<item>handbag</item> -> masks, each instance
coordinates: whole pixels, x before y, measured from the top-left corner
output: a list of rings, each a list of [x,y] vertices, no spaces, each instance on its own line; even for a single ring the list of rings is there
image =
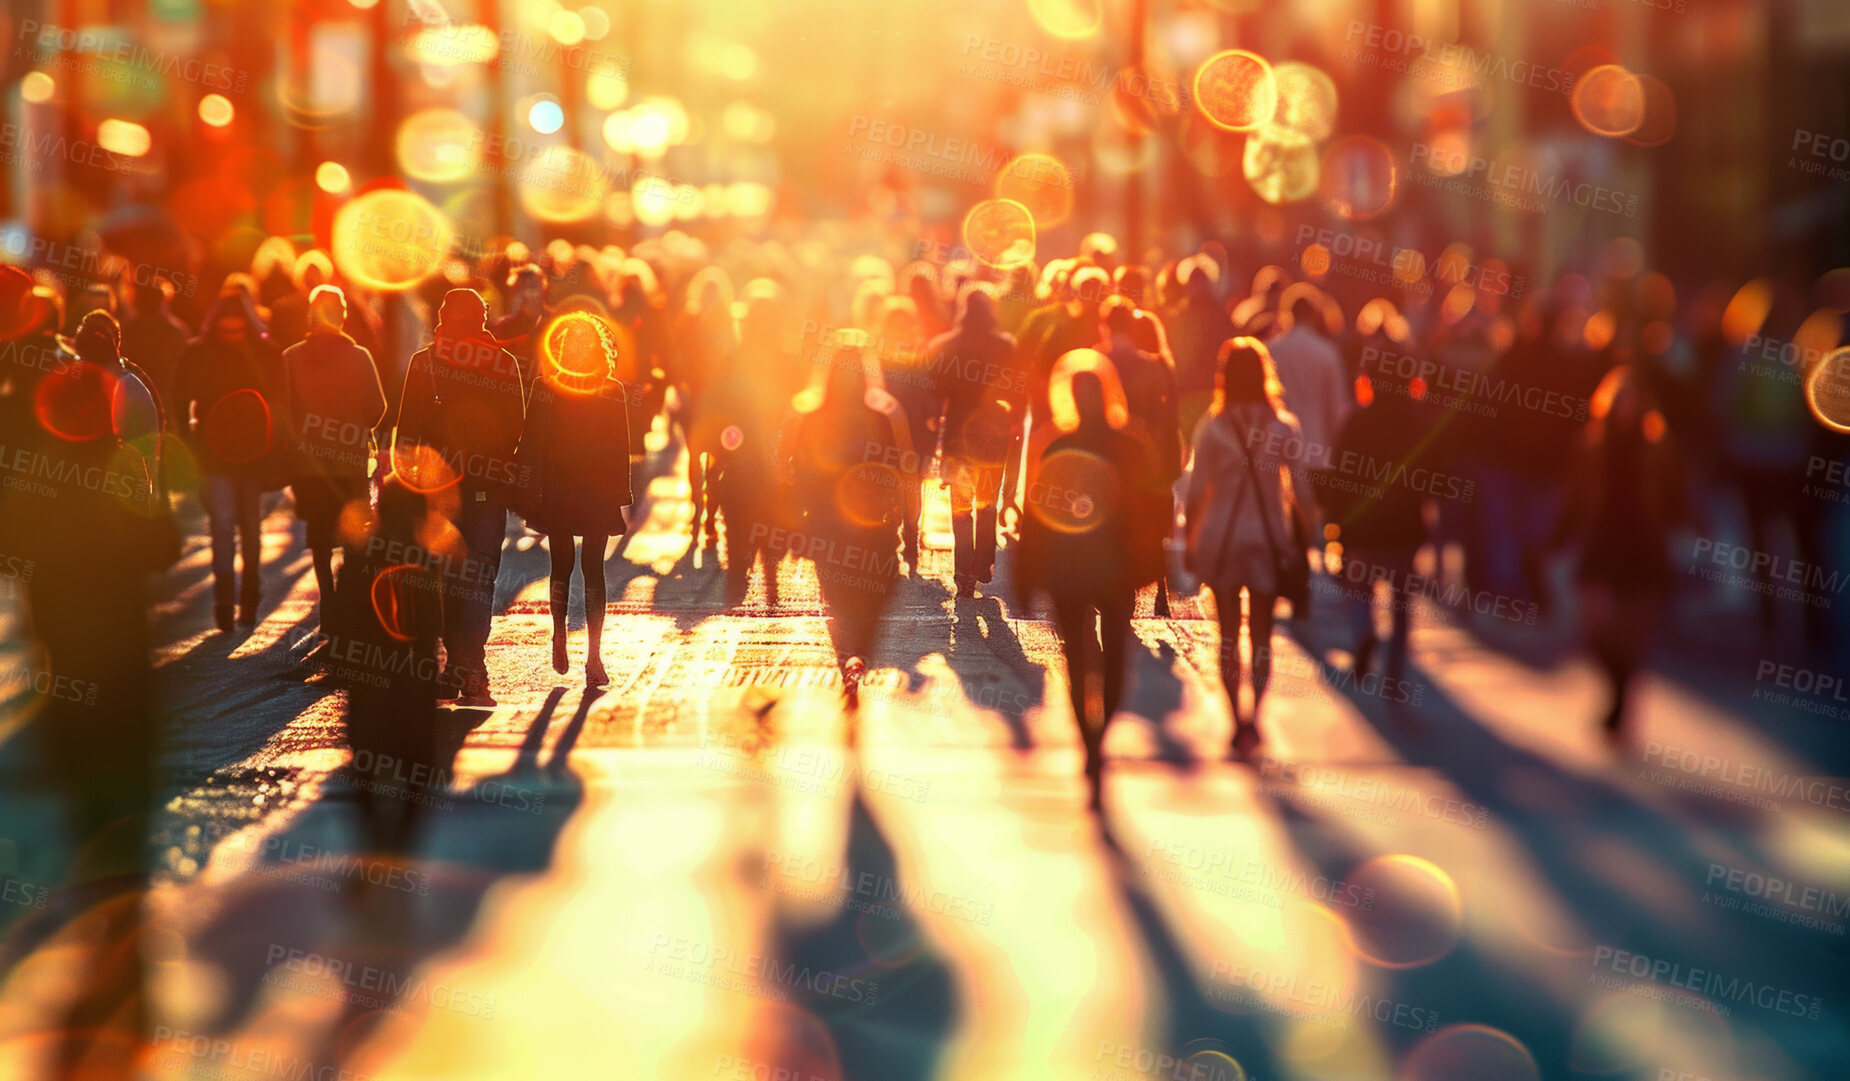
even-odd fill
[[[1302,612],[1308,603],[1310,569],[1307,555],[1301,544],[1284,551],[1280,550],[1272,533],[1266,508],[1261,503],[1259,510],[1262,528],[1273,560],[1278,594],[1291,602],[1294,614]],[[1242,454],[1256,498],[1261,498],[1256,469],[1247,450],[1242,445]]]

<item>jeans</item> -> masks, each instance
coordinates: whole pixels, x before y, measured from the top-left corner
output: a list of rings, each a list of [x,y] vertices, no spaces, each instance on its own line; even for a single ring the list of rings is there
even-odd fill
[[[208,474],[202,479],[201,500],[208,516],[212,555],[215,607],[230,608],[235,595],[241,605],[253,613],[260,599],[261,577],[261,490],[259,480],[222,474]],[[238,590],[233,557],[242,552],[242,591]]]
[[[507,527],[507,507],[505,495],[499,488],[490,489],[464,480],[460,492],[461,504],[455,524],[464,542],[465,554],[446,563],[443,640],[451,670],[485,672],[485,646],[491,630],[495,589]]]

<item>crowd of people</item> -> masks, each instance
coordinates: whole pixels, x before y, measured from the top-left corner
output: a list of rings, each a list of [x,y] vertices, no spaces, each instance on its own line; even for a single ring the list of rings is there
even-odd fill
[[[1234,755],[1255,753],[1280,604],[1296,617],[1323,596],[1349,608],[1351,669],[1404,679],[1416,601],[1532,624],[1558,601],[1549,569],[1571,560],[1587,645],[1612,684],[1605,728],[1622,732],[1628,690],[1676,588],[1680,529],[1710,529],[1704,496],[1737,490],[1755,548],[1771,549],[1782,518],[1798,561],[1818,566],[1833,501],[1801,496],[1805,461],[1842,455],[1838,437],[1806,416],[1800,380],[1748,360],[1747,341],[1793,340],[1818,304],[1802,282],[1705,291],[1679,304],[1667,276],[1612,264],[1520,297],[1462,284],[1357,298],[1319,277],[1272,263],[1248,278],[1216,241],[1186,256],[1138,262],[1096,233],[1071,257],[1000,267],[966,255],[931,262],[824,231],[786,243],[736,241],[716,251],[680,232],[621,248],[509,245],[392,298],[351,287],[323,252],[263,249],[263,266],[231,274],[191,323],[164,282],[72,289],[47,273],[0,267],[0,331],[9,345],[0,391],[11,455],[0,549],[34,562],[28,608],[55,670],[98,683],[132,731],[146,731],[147,577],[173,565],[185,541],[175,503],[195,498],[208,526],[216,626],[232,634],[263,619],[263,520],[271,493],[286,490],[311,554],[321,613],[315,660],[348,686],[353,737],[414,746],[441,701],[493,707],[487,657],[510,511],[543,537],[550,555],[553,667],[570,671],[567,607],[573,573],[581,574],[588,634],[584,682],[605,684],[606,556],[652,471],[680,462],[691,495],[690,546],[720,554],[728,604],[778,606],[778,565],[789,559],[814,565],[850,711],[900,577],[929,573],[922,513],[928,484],[948,489],[955,597],[990,589],[1007,552],[1018,613],[1049,608],[1063,651],[1096,806],[1105,729],[1123,694],[1132,617],[1142,596],[1158,618],[1199,583],[1218,624]],[[105,711],[57,731],[71,770]],[[403,359],[394,352],[428,322],[429,340]],[[1806,632],[1823,632],[1825,606],[1809,604]],[[1773,625],[1775,590],[1761,589],[1763,623]],[[136,755],[132,739],[116,741],[123,772]]]

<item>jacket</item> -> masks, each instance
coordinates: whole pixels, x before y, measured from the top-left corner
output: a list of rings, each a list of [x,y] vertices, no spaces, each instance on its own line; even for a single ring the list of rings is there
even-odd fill
[[[315,328],[302,341],[284,351],[282,359],[286,424],[295,456],[294,472],[343,477],[365,477],[373,443],[372,432],[385,415],[386,405],[382,386],[371,355],[338,329]]]

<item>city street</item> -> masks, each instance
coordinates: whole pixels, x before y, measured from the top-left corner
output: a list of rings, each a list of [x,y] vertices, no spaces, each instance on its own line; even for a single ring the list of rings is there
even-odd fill
[[[1228,762],[1213,623],[1192,600],[1156,620],[1142,598],[1129,702],[1109,730],[1103,824],[1088,815],[1057,641],[1048,623],[1019,612],[1002,580],[974,601],[950,597],[947,503],[930,485],[928,575],[904,583],[868,676],[853,750],[811,568],[786,561],[780,609],[724,610],[715,555],[688,552],[685,485],[658,457],[637,533],[610,561],[609,688],[584,691],[582,616],[574,599],[572,675],[550,670],[545,555],[535,536],[510,533],[489,657],[498,709],[445,711],[455,757],[418,858],[401,866],[356,857],[356,783],[411,784],[402,763],[353,761],[343,742],[342,695],[298,665],[313,626],[313,577],[285,506],[267,517],[265,619],[248,635],[212,629],[206,542],[195,535],[156,608],[172,795],[149,939],[156,1078],[584,1076],[691,1078],[1473,1078],[1827,1078],[1849,1052],[1842,978],[1850,863],[1841,762],[1821,758],[1832,723],[1756,700],[1755,651],[1730,648],[1721,628],[1750,622],[1730,609],[1694,618],[1641,694],[1635,745],[1615,751],[1595,731],[1603,693],[1558,626],[1494,626],[1424,604],[1416,614],[1412,669],[1403,685],[1353,679],[1343,668],[1347,609],[1325,598],[1281,642],[1257,761]],[[11,979],[6,1015],[54,1004],[26,963]],[[1839,785],[1775,793],[1750,770]],[[36,955],[83,947],[81,920]]]

